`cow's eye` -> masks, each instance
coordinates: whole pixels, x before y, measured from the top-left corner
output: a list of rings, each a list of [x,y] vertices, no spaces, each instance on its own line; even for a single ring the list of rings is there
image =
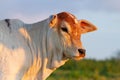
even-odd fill
[[[65,32],[68,32],[68,29],[66,27],[62,27],[61,30]]]

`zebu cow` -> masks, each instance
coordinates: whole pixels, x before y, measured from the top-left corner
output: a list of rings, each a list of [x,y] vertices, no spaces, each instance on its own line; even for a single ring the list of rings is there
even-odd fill
[[[68,59],[72,59],[79,60],[85,57],[85,49],[83,49],[82,44],[80,40],[81,36],[81,34],[89,32],[96,30],[95,26],[89,22],[85,20],[77,20],[77,18],[71,14],[66,12],[63,12],[58,14],[50,16],[48,19],[43,20],[43,21],[32,24],[26,24],[19,20],[15,19],[11,19],[1,20],[0,23],[0,80],[44,80],[57,68],[63,65]]]

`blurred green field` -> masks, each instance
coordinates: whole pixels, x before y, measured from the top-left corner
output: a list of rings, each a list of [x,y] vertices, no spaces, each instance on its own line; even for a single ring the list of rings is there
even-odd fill
[[[63,66],[58,69],[49,76],[47,80],[120,80],[120,59],[110,58],[112,59],[104,60],[98,60],[90,59],[86,59],[79,61],[75,61],[71,60],[69,61]]]

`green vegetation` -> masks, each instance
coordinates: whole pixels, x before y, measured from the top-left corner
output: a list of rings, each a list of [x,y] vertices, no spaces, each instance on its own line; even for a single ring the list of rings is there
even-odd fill
[[[79,61],[75,61],[71,60],[69,61],[63,66],[58,69],[53,73],[51,75],[47,80],[120,80],[120,59],[118,58],[110,58],[112,59],[104,60],[100,60],[100,61],[98,60],[86,59]]]

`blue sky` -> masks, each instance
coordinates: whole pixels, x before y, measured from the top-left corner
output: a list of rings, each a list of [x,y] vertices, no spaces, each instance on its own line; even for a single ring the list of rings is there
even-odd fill
[[[27,23],[32,23],[43,20],[43,19],[48,18],[51,14],[55,14],[60,12],[65,11],[69,12],[73,14],[79,19],[86,19],[88,20],[98,27],[98,31],[87,34],[84,34],[82,37],[83,44],[87,51],[87,53],[86,58],[105,59],[110,57],[116,55],[115,53],[119,50],[120,50],[120,35],[119,37],[120,31],[120,0],[1,0],[0,3],[0,20],[7,18],[14,19],[12,18],[17,18]]]

